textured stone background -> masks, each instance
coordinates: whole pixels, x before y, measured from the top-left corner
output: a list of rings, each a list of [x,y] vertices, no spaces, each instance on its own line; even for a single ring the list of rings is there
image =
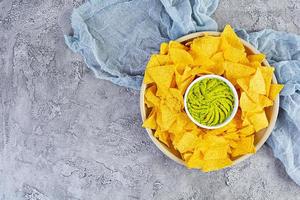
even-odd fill
[[[280,162],[274,158],[269,148],[265,146],[255,155],[246,161],[232,168],[207,174],[194,170],[188,170],[165,157],[151,142],[142,128],[138,105],[138,92],[125,89],[95,78],[78,55],[71,52],[64,43],[63,34],[70,31],[69,16],[73,8],[81,4],[82,0],[0,0],[0,93],[1,97],[0,114],[0,200],[24,199],[37,200],[114,199],[223,199],[300,199],[300,189],[286,174]],[[250,30],[258,30],[266,27],[300,34],[300,0],[223,0],[214,16],[221,28],[227,23]]]

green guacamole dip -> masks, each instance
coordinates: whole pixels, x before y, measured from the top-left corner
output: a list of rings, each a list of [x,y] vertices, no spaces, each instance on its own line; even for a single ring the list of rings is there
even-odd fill
[[[234,104],[234,96],[232,91],[228,85],[223,81],[216,78],[206,78],[201,80],[194,84],[187,95],[187,108],[191,116],[198,122],[203,125],[208,126],[215,126],[224,122],[231,114],[233,110]]]

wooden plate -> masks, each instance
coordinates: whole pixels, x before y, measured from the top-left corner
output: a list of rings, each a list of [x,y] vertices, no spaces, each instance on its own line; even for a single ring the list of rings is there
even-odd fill
[[[274,106],[266,108],[266,114],[269,121],[269,126],[266,128],[256,133],[255,134],[255,139],[254,141],[256,150],[258,151],[266,141],[270,135],[275,125],[277,119],[279,108],[279,95],[274,102]],[[162,143],[156,138],[154,136],[152,130],[147,128],[146,130],[149,136],[155,145],[167,156],[171,159],[180,164],[185,165],[184,161],[181,159],[180,154],[173,153],[167,146]],[[196,33],[192,33],[177,39],[178,42],[185,43],[190,41],[198,37],[201,37],[205,35],[219,36],[221,32],[198,32]],[[145,89],[146,89],[148,85],[142,84],[140,94],[140,108],[142,119],[144,122],[149,111],[146,106],[144,100]],[[244,40],[241,40],[244,46],[248,55],[252,54],[256,54],[261,53],[257,50],[250,44]],[[253,154],[247,154],[236,158],[231,166],[235,165],[251,156]],[[262,62],[264,66],[270,66],[266,59]],[[273,74],[272,83],[278,83],[275,76]]]

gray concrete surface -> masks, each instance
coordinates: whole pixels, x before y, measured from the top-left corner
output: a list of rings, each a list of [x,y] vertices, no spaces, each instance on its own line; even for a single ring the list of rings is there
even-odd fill
[[[0,200],[24,199],[29,200],[66,200],[113,199],[183,199],[223,199],[278,199],[289,200],[300,199],[300,187],[293,183],[286,174],[280,162],[274,158],[270,149],[266,146],[248,160],[232,168],[206,174],[193,170],[188,170],[165,157],[151,142],[142,128],[138,105],[138,92],[116,86],[106,81],[96,79],[79,56],[71,52],[64,43],[63,34],[71,31],[69,18],[72,8],[81,4],[82,0],[0,0],[0,93],[1,97],[0,112]],[[220,5],[214,16],[222,28],[227,21],[235,27],[242,27],[252,31],[267,27],[300,34],[300,0],[221,0]]]

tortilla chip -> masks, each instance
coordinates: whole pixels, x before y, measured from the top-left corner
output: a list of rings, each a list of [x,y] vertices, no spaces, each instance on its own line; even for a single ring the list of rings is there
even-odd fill
[[[146,103],[148,108],[152,107],[156,106],[155,107],[159,106],[160,100],[155,94],[156,92],[156,86],[154,85],[146,89],[145,94],[145,103]]]
[[[223,75],[224,73],[224,57],[223,52],[219,52],[215,54],[211,57],[211,61],[213,61],[215,63],[211,69],[209,67],[207,70],[212,72],[217,75]]]
[[[260,68],[257,68],[256,73],[251,77],[249,85],[249,90],[255,92],[259,94],[266,95],[266,87],[264,78]]]
[[[220,44],[221,40],[220,37],[208,36],[205,36],[201,37],[194,39],[191,45],[191,48],[196,51],[204,52],[207,57],[210,57],[218,51]]]
[[[148,68],[146,71],[150,77],[156,84],[159,89],[161,87],[165,88],[169,88],[171,84],[173,78],[174,72],[174,65],[167,65],[165,66],[161,66]],[[163,73],[163,77],[162,75]]]
[[[232,165],[233,162],[228,158],[224,158],[226,159],[209,160],[204,162],[202,166],[202,170],[205,172],[213,171],[221,169],[228,166]]]
[[[235,48],[243,51],[245,50],[243,45],[240,39],[235,33],[233,29],[232,29],[230,25],[226,25],[222,33],[221,34],[221,47],[224,51],[226,49],[228,45],[229,45]]]
[[[268,97],[269,93],[271,84],[274,72],[275,69],[272,67],[260,67],[260,69],[262,73],[265,83],[266,90],[266,94]]]
[[[164,42],[162,44],[161,42],[160,49],[160,53],[161,55],[165,55],[168,54],[168,45],[169,47],[168,43]]]
[[[248,55],[247,57],[250,62],[257,62],[262,63],[263,61],[266,57],[264,54],[256,54],[254,55]]]
[[[169,49],[174,49],[172,48],[177,49],[182,49],[187,50],[188,48],[184,45],[179,42],[175,41],[170,41],[169,44]]]
[[[185,65],[190,65],[194,63],[193,58],[187,51],[183,49],[172,48],[170,49],[169,50],[169,54],[171,59],[174,64]]]
[[[205,152],[204,156],[204,160],[211,160],[222,159],[226,159],[228,157],[227,153],[229,146],[227,145],[222,145],[224,146],[219,146],[210,148]]]
[[[196,148],[193,153],[193,154],[190,158],[186,164],[188,168],[190,168],[201,169],[203,165],[204,161],[203,160],[203,156],[200,150],[201,149]]]
[[[188,151],[192,151],[195,147],[199,139],[198,137],[197,137],[193,134],[189,132],[186,132],[182,137],[178,143],[175,147],[180,153],[183,153]]]
[[[253,125],[249,125],[247,126],[246,126],[239,130],[241,136],[243,136],[243,137],[251,135],[255,133],[255,129],[254,129]]]
[[[277,96],[283,88],[284,86],[285,85],[277,84],[271,84],[270,89],[269,95],[269,99],[273,100],[273,101],[275,100]]]
[[[240,102],[240,106],[243,112],[257,112],[262,110],[262,107],[258,104],[254,102],[249,98],[245,92],[243,92],[241,93]]]
[[[225,61],[227,62],[224,62],[225,66],[225,75],[230,79],[238,79],[246,77],[248,77],[253,74],[255,73],[255,69],[252,68],[242,64],[229,62]]]
[[[191,47],[191,50],[189,51],[193,58],[193,66],[199,67],[200,66],[211,66],[215,64],[205,53],[206,52],[198,51],[197,49],[193,48],[193,44]]]
[[[237,79],[237,83],[242,90],[244,91],[248,91],[249,87],[250,79],[249,77],[245,77],[243,78]]]
[[[225,60],[232,62],[237,63],[241,61],[242,61],[246,62],[244,61],[246,58],[246,53],[242,50],[234,48],[229,46],[230,47],[227,47],[224,51],[224,56]]]
[[[253,135],[251,136],[250,136],[243,138],[238,142],[237,143],[237,147],[233,149],[232,150],[232,157],[235,157],[243,155],[250,153],[255,153],[254,140],[254,135]]]
[[[257,132],[267,127],[268,127],[269,123],[265,113],[266,112],[262,111],[260,112],[251,114],[251,116],[249,116],[249,120],[254,127],[255,131]]]
[[[267,97],[263,95],[259,95],[259,102],[260,106],[264,108],[264,107],[268,107],[273,105],[273,101]]]
[[[152,110],[147,118],[143,123],[142,127],[151,129],[155,129],[157,128],[156,117],[156,111],[157,110],[153,109]]]

